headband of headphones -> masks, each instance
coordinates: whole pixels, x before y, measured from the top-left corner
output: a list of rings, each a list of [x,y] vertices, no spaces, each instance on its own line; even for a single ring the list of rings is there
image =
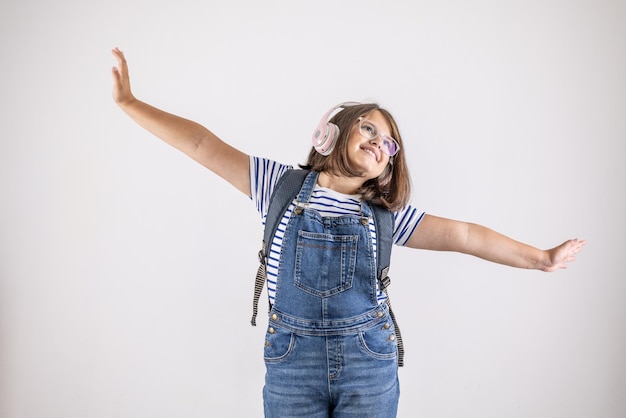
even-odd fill
[[[329,122],[332,117],[340,111],[347,107],[362,104],[358,102],[344,102],[335,106],[325,113],[315,130],[312,137],[312,144],[316,151],[325,156],[329,155],[333,149],[339,136],[339,129],[337,125]]]

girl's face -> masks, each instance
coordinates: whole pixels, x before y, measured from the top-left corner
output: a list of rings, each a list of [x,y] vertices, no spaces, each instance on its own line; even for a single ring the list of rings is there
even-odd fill
[[[378,134],[374,139],[370,139],[361,132],[358,121],[352,128],[348,140],[348,146],[347,157],[350,164],[354,169],[362,173],[367,180],[375,178],[381,175],[389,162],[389,155],[383,151],[383,137],[390,137],[390,127],[385,117],[377,109],[363,117],[363,120],[370,126],[378,130]]]

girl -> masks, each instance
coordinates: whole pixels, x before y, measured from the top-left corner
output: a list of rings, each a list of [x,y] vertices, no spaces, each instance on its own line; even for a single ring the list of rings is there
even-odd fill
[[[395,417],[399,395],[397,335],[383,287],[376,276],[376,246],[380,238],[372,216],[373,208],[381,206],[394,214],[393,243],[411,248],[462,252],[505,265],[551,272],[566,267],[586,243],[575,238],[546,251],[516,241],[482,226],[438,217],[420,212],[409,204],[410,183],[400,135],[393,117],[375,104],[344,103],[336,106],[325,114],[313,136],[313,147],[304,168],[311,170],[297,196],[282,217],[283,222],[269,246],[266,278],[271,309],[265,345],[266,381],[263,392],[265,417]],[[141,126],[220,176],[254,201],[262,217],[266,217],[270,197],[278,180],[293,167],[269,160],[249,156],[229,145],[199,124],[162,111],[136,99],[131,92],[127,63],[122,52],[116,48],[112,51],[118,64],[113,70],[113,98],[120,108]]]

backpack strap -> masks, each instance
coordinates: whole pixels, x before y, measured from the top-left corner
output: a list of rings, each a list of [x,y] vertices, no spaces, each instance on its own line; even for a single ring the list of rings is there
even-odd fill
[[[281,219],[290,204],[297,195],[300,190],[309,170],[293,169],[285,172],[277,182],[270,198],[265,224],[264,235],[261,249],[258,254],[260,264],[256,274],[253,301],[253,314],[251,320],[251,325],[256,327],[256,317],[258,313],[258,302],[266,280],[267,250],[272,241]]]
[[[379,280],[385,279],[390,265],[391,252],[393,243],[393,238],[394,218],[392,212],[382,206],[371,204],[377,234],[377,271]]]
[[[404,347],[401,333],[390,303],[389,295],[387,289],[392,281],[388,275],[391,253],[393,242],[394,218],[392,211],[378,205],[371,205],[373,210],[374,219],[377,233],[377,270],[379,286],[386,296],[386,304],[388,305],[390,314],[394,325],[398,346],[398,367],[404,366]]]

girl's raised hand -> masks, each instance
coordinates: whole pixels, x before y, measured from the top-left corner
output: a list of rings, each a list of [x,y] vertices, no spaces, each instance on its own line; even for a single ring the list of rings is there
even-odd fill
[[[586,240],[573,239],[567,241],[560,245],[552,249],[548,250],[549,258],[549,263],[541,270],[548,272],[552,272],[561,269],[567,268],[567,263],[574,261],[578,252],[580,252],[586,243]]]
[[[125,58],[123,52],[116,47],[111,51],[117,60],[118,66],[112,68],[113,81],[114,81],[112,94],[113,93],[113,100],[119,105],[123,105],[131,102],[135,100],[134,96],[132,94],[131,90],[127,63]]]

